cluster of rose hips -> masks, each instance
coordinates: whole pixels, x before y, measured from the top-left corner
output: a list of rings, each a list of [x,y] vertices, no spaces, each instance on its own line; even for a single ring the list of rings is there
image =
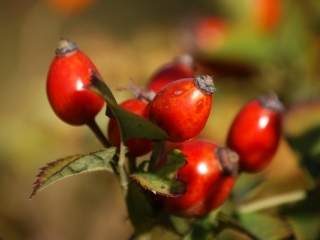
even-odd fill
[[[188,217],[202,216],[221,205],[228,198],[239,172],[257,172],[265,168],[275,154],[281,134],[282,111],[283,107],[275,95],[269,95],[257,98],[247,103],[240,111],[234,120],[230,128],[225,148],[209,141],[196,138],[205,126],[213,106],[213,95],[215,91],[213,80],[210,76],[202,75],[195,75],[195,70],[191,58],[179,58],[164,66],[152,76],[146,91],[135,98],[129,99],[120,104],[124,109],[151,121],[167,133],[168,138],[162,153],[158,157],[158,168],[168,161],[167,154],[172,149],[179,149],[185,158],[186,163],[176,171],[176,178],[185,184],[185,192],[175,197],[163,196],[159,197],[161,204],[170,213]],[[73,43],[67,40],[61,40],[48,74],[47,85],[47,92],[50,103],[57,116],[69,124],[94,126],[96,114],[103,108],[104,99],[89,89],[93,75],[100,77],[96,67],[86,55]],[[124,143],[128,149],[128,155],[134,158],[146,154],[151,151],[154,144],[150,139],[131,139]],[[120,131],[116,120],[111,116],[108,126],[108,141],[115,146],[119,146],[121,141]]]

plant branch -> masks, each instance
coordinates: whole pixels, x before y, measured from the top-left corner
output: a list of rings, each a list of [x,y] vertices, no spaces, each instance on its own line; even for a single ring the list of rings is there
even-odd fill
[[[239,205],[238,208],[238,212],[241,213],[247,213],[259,211],[270,208],[276,207],[285,204],[295,202],[302,200],[306,197],[306,191],[302,190],[298,190],[300,191],[296,191],[275,196],[252,202],[247,204]]]
[[[111,147],[111,143],[108,140],[103,133],[95,120],[95,119],[92,120],[87,123],[87,125],[90,129],[95,135],[100,142],[101,142],[103,146],[107,148],[110,147]]]
[[[120,182],[121,188],[125,196],[126,197],[128,189],[128,176],[125,168],[126,158],[126,148],[123,143],[122,141],[120,144],[120,149],[118,165],[119,169],[120,178]]]

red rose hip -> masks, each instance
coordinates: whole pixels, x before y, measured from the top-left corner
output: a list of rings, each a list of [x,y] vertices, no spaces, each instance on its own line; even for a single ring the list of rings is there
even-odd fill
[[[98,112],[100,111],[104,104],[103,98],[86,88],[90,84],[90,80],[93,74],[98,74],[96,67],[86,55],[78,49],[78,48],[73,42],[66,40],[61,40],[56,51],[56,55],[51,64],[47,78],[47,96],[52,107],[57,116],[64,121],[72,125],[78,125],[87,124],[92,121]]]
[[[281,19],[282,11],[282,1],[284,0],[254,0],[253,8],[255,20],[262,31],[269,32],[275,30],[277,26],[278,26]]]
[[[148,85],[148,89],[153,91],[156,93],[158,92],[165,86],[169,83],[183,78],[188,78],[193,77],[194,73],[193,68],[193,60],[191,56],[189,55],[182,55],[173,61],[163,66],[152,76]]]
[[[220,147],[213,143],[202,140],[193,140],[176,145],[176,148],[180,149],[184,155],[186,160],[186,164],[180,168],[177,172],[176,178],[185,184],[185,191],[183,194],[176,197],[160,197],[163,206],[169,213],[186,217],[197,217],[205,215],[222,204],[228,197],[235,182],[235,179],[238,172],[238,157],[236,153],[225,147]]]
[[[203,51],[207,50],[212,51],[217,49],[221,47],[223,44],[225,40],[228,30],[228,23],[224,21],[224,20],[217,17],[206,17],[200,19],[196,22],[192,32],[193,34],[195,48],[198,50]]]
[[[275,95],[268,95],[253,100],[247,103],[240,111],[234,120],[229,131],[227,142],[228,147],[229,147],[238,153],[240,158],[239,165],[241,170],[249,172],[258,172],[265,168],[271,161],[278,147],[282,129],[282,118],[283,106]]]
[[[149,118],[160,127],[168,133],[169,141],[178,142],[185,141],[198,135],[205,126],[211,110],[213,99],[213,94],[215,91],[213,80],[210,76],[198,76],[194,78],[188,78],[175,81],[169,84],[162,89],[150,103]]]
[[[127,148],[128,146],[128,154],[134,157],[140,156],[145,154],[151,151],[152,147],[152,143],[150,140],[142,139],[129,139],[126,143]],[[120,106],[126,110],[144,118],[148,118],[148,109],[147,107],[148,105],[146,101],[138,99],[130,99],[121,103]],[[120,131],[117,123],[115,119],[111,118],[108,125],[108,133],[109,139],[113,145],[118,146],[120,145]]]

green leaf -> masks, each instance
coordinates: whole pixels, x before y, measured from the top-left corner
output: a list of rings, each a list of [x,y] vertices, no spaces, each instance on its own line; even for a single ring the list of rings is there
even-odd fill
[[[170,215],[170,222],[172,226],[175,230],[177,233],[182,234],[186,234],[190,231],[191,223],[190,219],[176,216],[172,215],[171,217]]]
[[[163,226],[159,225],[158,225],[150,229],[149,230],[149,231],[142,234],[129,239],[138,240],[181,240],[181,236],[180,236],[173,232],[169,229]]]
[[[175,149],[169,152],[167,156],[168,158],[168,159],[164,165],[158,170],[157,169],[156,173],[158,176],[166,177],[173,173],[175,174],[177,170],[181,167],[186,163],[185,158],[185,157],[179,149]]]
[[[155,169],[157,164],[157,162],[159,159],[160,153],[161,155],[164,150],[165,146],[165,142],[163,141],[158,141],[154,143],[153,146],[152,154],[150,160],[148,169],[151,171]]]
[[[167,134],[161,129],[155,125],[151,122],[139,116],[125,110],[120,107],[109,106],[111,110],[113,115],[117,120],[121,129],[122,139],[126,141],[133,138],[139,138],[155,140],[163,140],[167,139]]]
[[[259,186],[263,183],[265,179],[265,175],[257,175],[247,174],[243,173],[245,174],[241,174],[237,180],[236,184],[233,189],[232,191],[232,195],[237,202],[249,199],[249,198],[253,197],[259,188]]]
[[[41,168],[33,185],[33,190],[29,198],[31,198],[39,191],[56,182],[68,177],[88,172],[104,170],[108,171],[112,171],[111,161],[116,153],[116,148],[113,147],[106,149],[87,154],[79,154],[72,156],[66,157],[49,163],[45,166]]]
[[[129,217],[129,218],[135,229],[135,234],[137,235],[148,230],[154,225],[155,221],[155,212],[152,206],[148,197],[141,187],[134,182],[131,182],[129,185],[128,191],[126,199]]]
[[[256,63],[262,63],[274,58],[274,45],[275,39],[266,35],[262,35],[250,29],[237,28],[230,34],[224,43],[222,47],[218,49],[211,53],[213,58],[225,60],[229,59],[248,62],[258,64]]]
[[[145,189],[154,193],[155,194],[157,194],[170,197],[174,197],[184,192],[185,189],[184,184],[178,181],[166,179],[159,176],[155,174],[149,173],[137,173],[130,176],[133,180],[134,180],[141,186]]]
[[[287,223],[283,221],[276,217],[270,215],[258,213],[249,213],[247,214],[241,214],[239,217],[240,224],[246,229],[260,240],[278,240],[287,239],[292,236],[292,232]]]
[[[292,228],[293,228],[294,234],[297,240],[320,240],[320,207],[319,203],[320,195],[319,189],[314,189],[313,191],[309,192],[306,199],[295,204],[288,206],[282,207],[281,212],[282,216],[285,216]]]
[[[116,100],[112,92],[106,84],[94,73],[92,77],[91,82],[92,86],[89,87],[93,87],[98,93],[99,95],[100,93],[109,105],[118,105]]]
[[[92,80],[92,86],[94,90],[95,90],[104,98],[107,103],[108,109],[111,111],[112,115],[117,121],[120,127],[121,136],[123,141],[125,142],[129,139],[135,139],[139,138],[155,140],[163,140],[167,139],[167,134],[161,129],[155,125],[151,122],[137,115],[127,111],[122,108],[116,103],[115,99],[107,85],[97,77],[98,76],[93,75]]]
[[[287,218],[287,220],[292,227],[296,238],[294,239],[301,240],[319,240],[320,238],[320,226],[319,215],[317,214],[307,213],[309,214],[294,215]]]
[[[287,140],[294,150],[299,154],[300,158],[300,164],[316,179],[320,178],[320,125],[309,129],[302,134],[298,136],[287,136]]]

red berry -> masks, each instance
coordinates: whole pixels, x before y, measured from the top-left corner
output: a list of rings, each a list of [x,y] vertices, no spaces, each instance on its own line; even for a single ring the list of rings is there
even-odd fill
[[[85,87],[89,85],[93,73],[98,74],[95,66],[87,56],[79,50],[75,44],[66,40],[61,40],[56,51],[56,55],[51,64],[47,78],[47,93],[49,101],[56,115],[64,121],[73,125],[80,125],[85,124],[93,120],[96,114],[100,111],[104,104],[104,100],[99,96]]]
[[[185,184],[185,191],[183,194],[176,197],[161,197],[160,199],[165,209],[170,213],[187,217],[195,217],[202,216],[208,213],[212,210],[220,206],[228,197],[234,184],[238,169],[238,157],[236,153],[227,148],[217,146],[216,144],[202,140],[193,140],[176,145],[175,147],[181,150],[186,160],[186,164],[177,171],[176,179]],[[166,159],[163,162],[165,163]]]
[[[128,146],[128,151],[129,155],[135,157],[143,155],[151,151],[152,147],[152,143],[150,140],[142,139],[129,139],[126,143],[127,148]],[[148,118],[148,104],[144,100],[136,99],[130,99],[125,101],[120,104],[122,108],[139,116],[146,118]],[[108,125],[108,133],[109,139],[113,145],[118,146],[120,145],[120,131],[117,123],[115,119],[111,118]]]
[[[148,89],[153,91],[156,93],[158,92],[165,86],[169,83],[176,80],[184,78],[188,78],[193,77],[194,73],[193,68],[193,60],[191,56],[187,55],[184,55],[169,63],[160,68],[151,78],[148,87]]]
[[[217,49],[222,46],[224,42],[226,34],[228,27],[227,23],[223,20],[216,17],[208,17],[200,19],[196,24],[195,24],[193,32],[194,42],[195,47],[200,50],[212,50],[210,51]]]
[[[271,161],[278,147],[282,129],[282,116],[283,106],[276,96],[271,95],[269,96],[264,96],[249,102],[242,108],[234,120],[229,131],[227,142],[228,146],[239,154],[240,160],[239,162],[241,170],[249,172],[257,172],[265,168]]]
[[[268,32],[274,30],[278,25],[281,17],[282,7],[282,0],[254,0],[254,15],[258,25],[261,29]]]
[[[188,78],[175,81],[169,84],[161,90],[150,104],[149,118],[160,127],[167,132],[170,141],[177,142],[184,141],[194,137],[199,134],[204,127],[206,123],[210,113],[213,100],[213,94],[215,90],[212,77],[207,76],[198,76],[194,78]]]

